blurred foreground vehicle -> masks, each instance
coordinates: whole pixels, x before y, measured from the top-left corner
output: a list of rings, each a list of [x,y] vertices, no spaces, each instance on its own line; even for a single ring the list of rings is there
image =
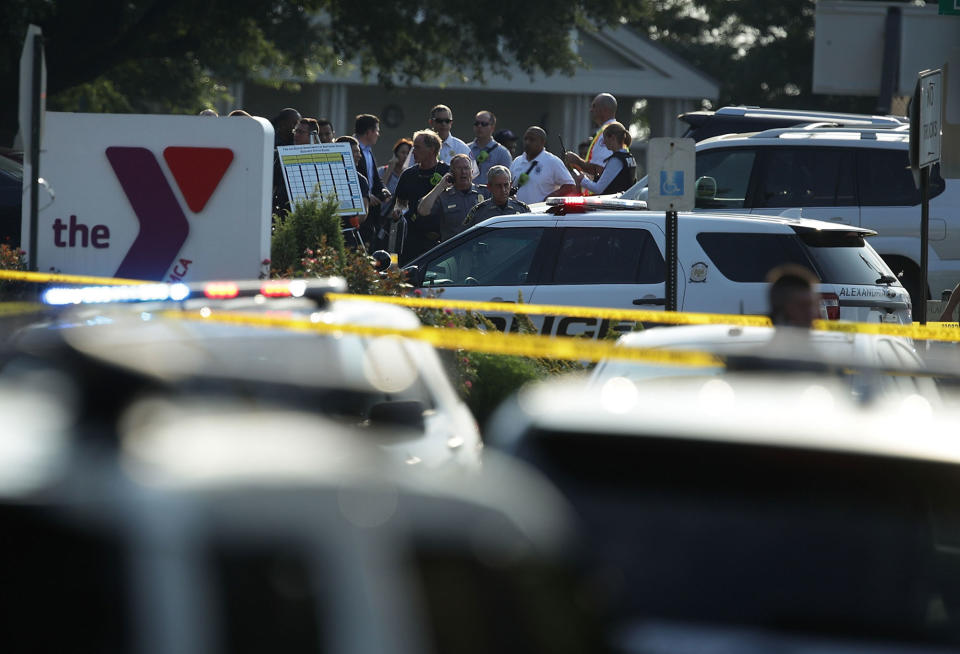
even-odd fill
[[[782,368],[808,372],[833,370],[849,381],[852,391],[869,399],[878,394],[918,393],[938,407],[940,398],[937,385],[911,340],[884,335],[860,334],[813,330],[794,333],[789,329],[779,335],[774,327],[740,327],[720,325],[657,327],[623,335],[616,341],[619,346],[640,349],[698,351],[719,355],[717,365],[709,367],[693,366],[659,365],[613,359],[599,362],[590,375],[590,386],[600,388],[611,379],[621,377],[642,385],[666,377],[723,375],[729,369],[748,368],[772,370]]]
[[[675,379],[640,385],[620,376],[592,389],[580,380],[549,383],[524,390],[493,418],[487,435],[490,448],[499,447],[539,467],[568,497],[581,519],[582,532],[590,545],[587,564],[597,583],[615,595],[619,617],[618,640],[623,651],[647,654],[798,652],[839,653],[960,651],[960,440],[956,437],[960,414],[935,411],[927,399],[912,392],[875,400],[850,394],[848,386],[822,374],[731,374],[721,377]]]
[[[421,322],[409,309],[372,302],[348,300],[326,301],[326,291],[343,291],[342,279],[290,282],[212,283],[188,289],[183,284],[79,289],[51,289],[44,297],[68,307],[53,317],[13,334],[0,376],[10,378],[35,369],[58,372],[73,399],[77,422],[95,438],[111,441],[128,406],[141,396],[153,394],[173,402],[207,398],[238,399],[253,407],[285,406],[336,417],[348,423],[366,427],[370,437],[401,461],[433,468],[444,465],[479,466],[481,442],[476,422],[453,388],[434,348],[425,342],[393,336],[366,336],[310,331],[310,324],[365,326],[415,331]],[[304,330],[244,324],[242,318],[304,320]],[[110,301],[112,292],[120,299],[132,295],[164,299]],[[217,317],[241,321],[236,324],[217,322]]]
[[[0,636],[5,651],[164,654],[235,654],[271,652],[321,652],[330,654],[507,652],[576,654],[599,650],[599,629],[568,564],[573,542],[567,504],[538,474],[493,452],[481,474],[412,475],[384,461],[382,450],[368,446],[357,430],[313,414],[283,410],[252,410],[240,403],[210,401],[180,404],[164,422],[129,420],[117,451],[98,447],[75,432],[71,414],[49,389],[1,383],[0,402],[7,428],[0,436],[0,580]]]

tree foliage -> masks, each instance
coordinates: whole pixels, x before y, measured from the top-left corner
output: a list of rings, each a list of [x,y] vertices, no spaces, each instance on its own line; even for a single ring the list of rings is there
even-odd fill
[[[670,49],[691,64],[716,79],[720,85],[719,105],[744,104],[772,107],[871,112],[875,98],[815,95],[812,91],[815,0],[660,0],[649,0],[642,5],[639,18],[630,22],[631,26]]]
[[[308,80],[320,71],[344,69],[354,65],[388,85],[413,79],[458,76],[481,80],[484,69],[501,72],[514,63],[526,72],[571,70],[578,60],[568,40],[569,29],[588,20],[604,25],[639,15],[636,4],[629,0],[570,0],[559,4],[549,0],[530,0],[521,7],[525,16],[536,16],[536,23],[514,20],[514,12],[495,12],[483,4],[424,0],[408,3],[387,3],[370,0],[201,0],[5,0],[0,6],[0,103],[0,144],[9,144],[16,130],[18,62],[27,25],[34,22],[43,28],[48,72],[48,108],[53,109],[129,112],[195,112],[227,91],[215,80],[238,80],[253,76],[284,80],[290,73]]]

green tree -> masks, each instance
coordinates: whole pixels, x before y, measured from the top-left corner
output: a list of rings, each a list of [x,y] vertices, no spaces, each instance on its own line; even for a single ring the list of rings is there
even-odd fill
[[[514,63],[526,72],[571,70],[579,61],[568,39],[569,30],[590,20],[601,26],[638,16],[638,5],[631,0],[530,0],[521,7],[525,16],[537,16],[535,30],[527,20],[515,20],[511,12],[495,12],[485,5],[428,0],[412,3],[393,3],[370,0],[118,0],[5,0],[0,6],[0,144],[10,144],[17,127],[18,61],[27,25],[33,22],[43,28],[48,72],[48,105],[49,109],[128,112],[195,112],[227,91],[215,81],[261,77],[277,80],[291,73],[309,79],[319,71],[359,65],[365,74],[376,71],[380,82],[389,85],[415,79],[451,76],[481,79],[485,68],[500,73]]]
[[[665,46],[718,81],[720,85],[719,105],[744,104],[772,107],[871,112],[876,102],[874,97],[832,96],[813,94],[812,86],[815,0],[694,0],[650,0],[643,5],[638,19],[631,21],[633,27]]]

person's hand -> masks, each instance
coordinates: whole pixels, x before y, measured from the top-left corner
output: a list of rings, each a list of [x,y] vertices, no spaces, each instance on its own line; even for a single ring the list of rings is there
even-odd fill
[[[369,198],[369,202],[371,206],[380,206],[382,201],[373,194],[371,194],[367,197]]]
[[[438,184],[441,188],[442,191],[445,191],[452,187],[454,183],[453,174],[448,172],[443,177]]]
[[[578,168],[579,164],[579,155],[571,151],[564,152],[564,163],[569,167],[574,168]]]
[[[385,188],[381,189],[381,194],[383,202],[385,202],[389,200],[392,196],[392,195],[389,189]]]

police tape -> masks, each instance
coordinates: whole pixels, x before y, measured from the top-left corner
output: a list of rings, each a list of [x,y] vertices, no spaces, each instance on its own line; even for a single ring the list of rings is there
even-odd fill
[[[76,275],[53,273],[43,273],[24,271],[0,270],[0,280],[21,281],[35,283],[53,283],[99,285],[136,285],[157,283],[143,280]]]
[[[655,323],[682,325],[699,325],[718,324],[736,326],[771,326],[770,320],[766,316],[637,310],[557,305],[528,304],[507,302],[483,302],[434,298],[328,293],[327,297],[333,300],[358,300],[391,304],[415,308],[447,309],[478,312],[571,317],[615,321]],[[931,323],[927,325],[898,325],[887,323],[860,323],[818,320],[814,322],[813,328],[828,331],[896,336],[918,340],[953,342],[960,341],[960,332],[956,323]],[[23,281],[38,283],[50,283],[108,285],[128,285],[154,283],[142,280],[0,270],[0,280]],[[579,343],[589,342],[582,339],[575,339]]]
[[[566,337],[545,337],[537,335],[512,334],[457,328],[426,327],[407,329],[323,322],[321,313],[314,314],[315,318],[299,318],[207,310],[182,312],[170,310],[158,313],[165,318],[218,323],[243,326],[286,329],[334,335],[352,335],[371,338],[382,337],[408,338],[424,341],[438,348],[540,358],[598,362],[604,359],[615,359],[665,365],[701,367],[724,367],[722,359],[704,352],[621,347],[610,341],[593,341],[582,338]]]
[[[720,324],[735,326],[771,326],[770,320],[767,316],[727,314],[715,314],[642,310],[630,310],[593,307],[515,303],[509,302],[485,302],[431,298],[330,293],[326,296],[332,300],[364,300],[417,308],[449,309],[485,313],[509,313],[531,315],[551,315],[581,318],[591,318],[615,321],[661,323],[684,325],[697,325]]]
[[[48,306],[39,303],[23,302],[0,302],[0,317],[7,317],[19,315],[24,315],[43,312],[49,310]]]

